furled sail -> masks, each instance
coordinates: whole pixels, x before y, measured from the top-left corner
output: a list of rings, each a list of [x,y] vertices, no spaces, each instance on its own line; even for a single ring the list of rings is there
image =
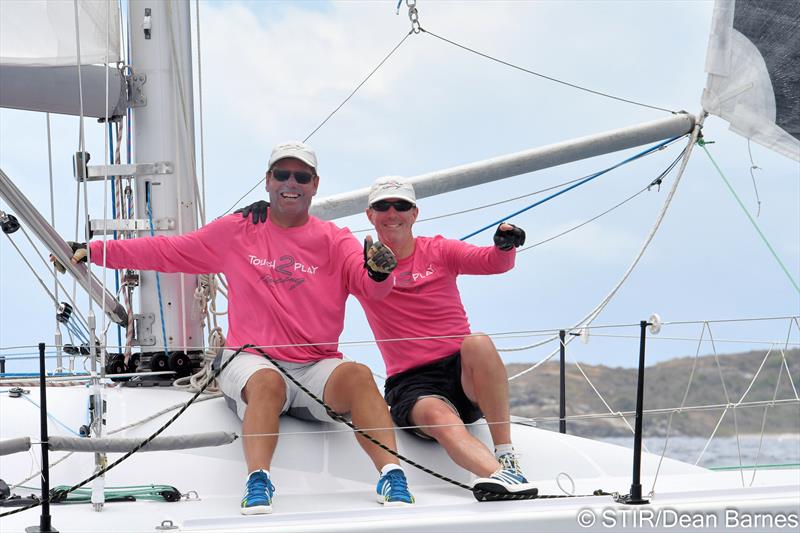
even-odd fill
[[[706,64],[708,78],[701,102],[705,110],[728,121],[731,130],[788,157],[800,161],[800,47],[800,4],[793,0],[717,0],[714,10]]]
[[[53,66],[76,65],[78,61],[76,34],[80,35],[80,64],[115,63],[120,60],[120,13],[117,1],[101,0],[78,0],[78,21],[76,25],[74,1],[61,0],[0,0],[0,64],[38,66]]]

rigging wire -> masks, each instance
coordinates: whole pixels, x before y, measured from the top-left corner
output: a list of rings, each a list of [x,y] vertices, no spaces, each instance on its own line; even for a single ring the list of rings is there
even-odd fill
[[[762,170],[754,163],[751,148],[751,142],[749,137],[747,143],[748,153],[750,161],[750,165],[749,170],[751,177],[757,203],[757,212],[756,217],[760,217],[761,205],[761,201],[759,195],[755,177],[754,170]]]
[[[353,90],[326,118],[303,139],[304,143],[308,141],[318,130],[332,118],[335,113],[339,111],[356,93],[377,71],[399,48],[408,38],[414,31],[409,31],[400,41],[378,64]]]
[[[706,154],[714,167],[737,202],[760,237],[762,241],[766,246],[785,274],[799,295],[800,293],[800,287],[779,257],[777,253],[747,209],[727,178],[724,174],[714,158],[706,147],[707,142],[700,140],[698,143]]]
[[[342,108],[356,93],[380,68],[400,47],[414,32],[410,30],[400,41],[372,70],[335,109],[317,126],[303,139],[304,144],[306,142]],[[266,180],[266,176],[258,181],[254,186],[243,195],[229,208],[224,212],[222,216],[227,214],[238,205],[238,203],[246,197],[257,188],[257,187]]]
[[[453,41],[423,28],[419,28],[423,32],[452,45],[490,60],[520,71],[560,84],[576,89],[600,96],[642,107],[674,114],[679,113],[676,111],[620,97],[561,80],[538,72],[533,71],[489,55]]]
[[[645,187],[627,198],[608,209],[581,223],[553,236],[518,250],[517,253],[521,253],[556,239],[588,224],[613,211],[637,197],[643,193],[650,190],[654,184],[660,185],[662,180],[674,167],[678,163],[685,153],[685,148],[667,169],[657,178]]]
[[[78,149],[80,160],[75,162],[76,170],[78,165],[84,166],[86,162],[84,159],[86,154],[85,149],[84,108],[84,97],[82,79],[81,52],[80,43],[80,28],[78,0],[73,0],[74,10],[74,21],[76,36],[76,49],[78,80],[79,104],[80,115],[79,116],[79,144]],[[78,180],[78,201],[80,204],[80,197],[81,181],[83,186],[84,208],[86,220],[88,220],[88,192],[87,179]],[[91,295],[92,278],[90,269],[87,268],[87,292]],[[92,318],[93,312],[93,300],[90,295],[88,300],[89,310],[88,316]],[[76,211],[76,241],[78,241],[78,229],[79,207]],[[87,249],[87,264],[91,263],[91,254],[89,246]]]
[[[375,340],[374,338],[348,341],[270,345],[253,345],[253,348],[271,349],[293,347],[323,346],[335,344],[342,346],[360,346],[386,342],[402,342],[412,340],[419,340],[463,338],[475,335],[469,334],[415,337],[404,337]],[[545,336],[556,334],[562,329],[572,332],[582,329],[592,331],[612,329],[641,327],[639,323],[589,325],[578,328],[554,328],[538,330],[529,330],[487,333],[480,333],[481,336],[489,336],[494,339]],[[728,319],[684,321],[663,321],[661,326],[674,325],[696,325],[720,323],[745,323],[759,321],[770,321],[789,320],[791,325],[800,318],[796,316],[777,316],[773,317],[759,317]],[[800,347],[800,342],[790,342],[791,332],[791,327],[785,340],[781,339],[775,340],[723,339],[715,338],[715,342],[747,344],[783,344],[787,350],[791,347]],[[667,337],[660,335],[649,339],[651,341],[669,340],[684,341],[696,341],[695,337]],[[37,348],[38,344],[0,347],[0,352],[4,351]],[[592,337],[627,338],[639,338],[639,335],[620,335],[592,333]],[[25,352],[25,354],[8,354],[9,357],[16,355],[35,354],[39,352]],[[239,347],[223,345],[219,348],[235,349]],[[44,344],[47,348],[52,348],[56,345]]]
[[[47,143],[48,163],[50,213],[50,222],[52,227],[56,229],[55,214],[54,189],[53,167],[52,158],[52,145],[51,126],[50,113],[46,112],[46,117]],[[53,276],[53,291],[56,302],[59,298],[59,286],[57,277],[58,271],[54,262],[52,266]],[[60,324],[56,319],[56,329],[55,334],[57,340],[61,335]]]
[[[485,204],[463,210],[451,212],[440,215],[424,218],[417,219],[415,223],[427,222],[432,221],[477,211],[493,207],[540,194],[566,186],[577,182],[585,178],[585,176],[579,178],[575,178],[559,184],[535,191],[488,204]],[[353,234],[374,231],[374,227],[355,230],[350,230]]]
[[[642,245],[637,255],[616,285],[596,307],[575,325],[573,330],[582,325],[586,328],[596,319],[608,303],[612,299],[628,278],[640,261],[659,228],[673,199],[674,195],[684,173],[694,145],[699,137],[706,114],[702,113],[698,118],[676,177],[670,190],[667,195],[655,222]],[[544,359],[526,370],[509,377],[510,381],[533,370],[554,356],[559,350],[554,350]],[[519,350],[532,348],[554,340],[557,336],[553,336],[549,339],[526,347],[514,349]],[[570,337],[566,342],[571,342],[574,337]]]
[[[542,199],[514,212],[471,233],[461,238],[462,242],[476,235],[531,209],[549,201],[567,192],[593,180],[598,177],[658,150],[660,150],[683,136],[679,136],[659,143],[622,161],[604,169],[591,174],[585,178]]]

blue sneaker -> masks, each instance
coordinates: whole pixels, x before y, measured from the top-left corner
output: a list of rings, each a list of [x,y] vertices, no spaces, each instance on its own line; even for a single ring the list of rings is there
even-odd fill
[[[498,458],[501,468],[487,478],[479,478],[473,483],[473,488],[478,490],[473,494],[480,501],[488,501],[498,499],[509,499],[509,495],[524,496],[534,496],[538,495],[538,490],[533,484],[528,482],[523,474],[514,453],[506,453]]]
[[[267,473],[263,470],[258,470],[251,473],[247,480],[246,487],[246,491],[241,503],[241,514],[246,515],[267,514],[272,512],[272,499],[275,489]]]
[[[397,507],[410,505],[415,502],[413,495],[409,491],[406,477],[402,469],[394,469],[379,478],[377,485],[377,501],[387,507]]]

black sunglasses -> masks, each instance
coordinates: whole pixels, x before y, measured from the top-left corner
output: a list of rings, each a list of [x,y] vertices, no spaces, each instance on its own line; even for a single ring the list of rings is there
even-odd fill
[[[412,209],[416,205],[406,200],[399,200],[395,201],[381,200],[373,203],[370,206],[373,210],[381,212],[387,212],[392,206],[398,212],[406,212]]]
[[[304,171],[295,171],[279,169],[272,169],[271,171],[272,175],[277,181],[282,182],[288,181],[292,174],[298,184],[309,184],[312,180],[315,174]]]

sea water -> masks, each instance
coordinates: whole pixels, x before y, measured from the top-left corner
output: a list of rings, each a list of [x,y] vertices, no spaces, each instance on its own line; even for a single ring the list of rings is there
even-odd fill
[[[731,467],[759,465],[800,465],[800,434],[758,435],[747,434],[738,436],[715,437],[709,441],[707,437],[687,436],[672,436],[667,440],[663,437],[645,437],[644,442],[649,452],[686,462],[709,468],[718,467]],[[633,448],[633,435],[626,437],[605,437],[598,440]],[[664,453],[665,441],[668,447]]]

